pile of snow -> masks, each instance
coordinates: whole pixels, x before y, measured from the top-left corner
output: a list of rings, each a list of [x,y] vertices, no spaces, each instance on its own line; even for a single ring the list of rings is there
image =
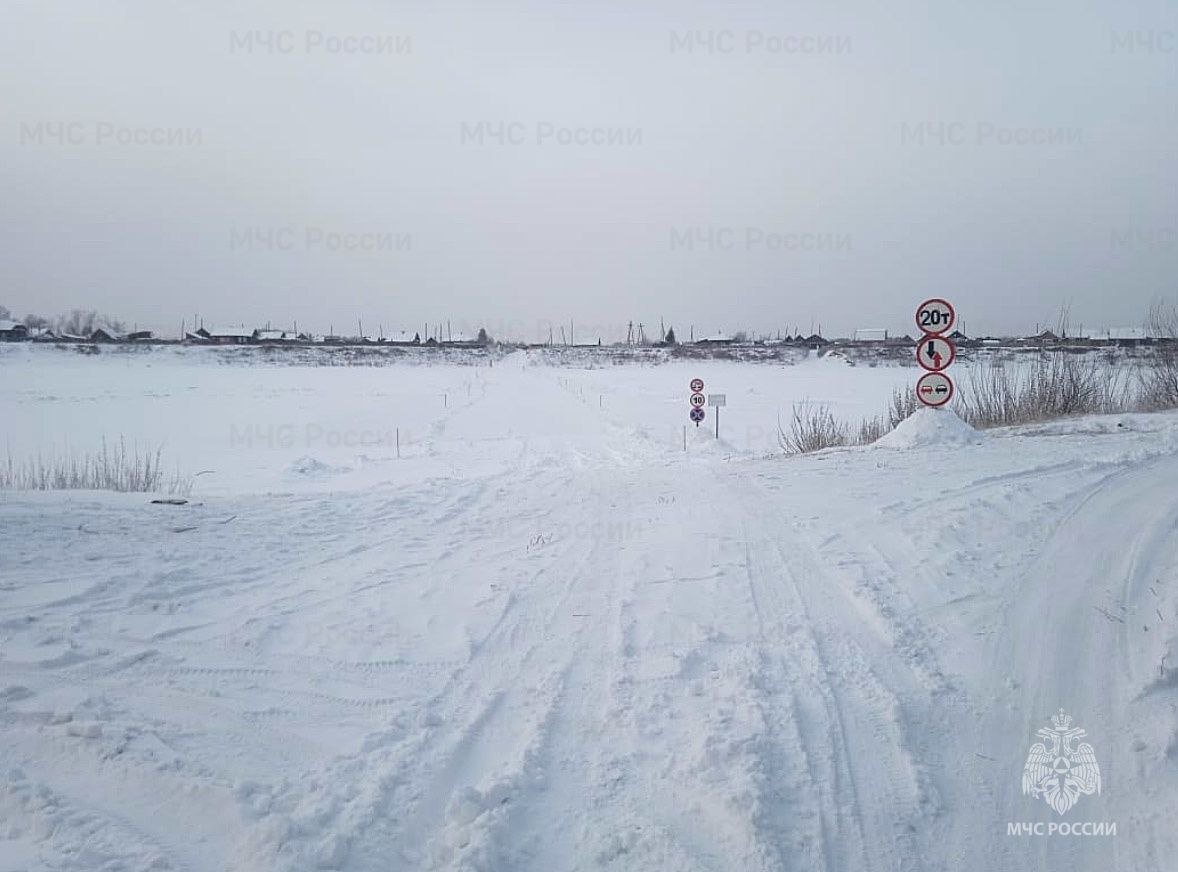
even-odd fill
[[[347,466],[334,466],[326,463],[313,456],[305,455],[292,462],[288,467],[288,472],[295,475],[308,476],[318,476],[335,474],[350,471]]]
[[[926,408],[917,411],[899,425],[890,433],[878,440],[875,444],[882,447],[901,449],[972,444],[978,442],[982,436],[975,429],[950,410]]]

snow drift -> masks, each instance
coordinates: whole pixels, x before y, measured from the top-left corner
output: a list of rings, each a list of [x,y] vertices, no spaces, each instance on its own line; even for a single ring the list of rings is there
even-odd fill
[[[918,410],[900,424],[890,433],[880,438],[875,444],[881,447],[895,449],[906,449],[930,447],[967,445],[980,441],[982,435],[950,410],[925,408]]]

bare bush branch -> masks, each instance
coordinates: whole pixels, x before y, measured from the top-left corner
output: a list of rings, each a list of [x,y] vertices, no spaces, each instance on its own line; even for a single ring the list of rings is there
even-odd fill
[[[1029,369],[1009,368],[998,360],[986,367],[970,369],[969,390],[962,393],[956,405],[957,413],[975,428],[986,428],[1038,422],[1076,415],[1112,413],[1133,409],[1137,405],[1126,372],[1098,358],[1064,352],[1055,352],[1038,356]]]
[[[828,448],[850,444],[848,429],[845,423],[836,420],[827,405],[804,402],[794,404],[788,431],[778,422],[779,442],[787,454],[804,454]]]
[[[1138,373],[1140,397],[1139,407],[1143,411],[1156,411],[1165,409],[1178,408],[1178,304],[1159,302],[1152,307],[1149,322],[1150,331],[1158,342],[1152,365],[1144,367]]]

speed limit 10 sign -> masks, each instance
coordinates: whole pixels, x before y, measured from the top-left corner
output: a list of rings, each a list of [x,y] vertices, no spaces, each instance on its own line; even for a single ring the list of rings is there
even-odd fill
[[[955,323],[955,311],[953,307],[948,301],[938,298],[934,298],[925,301],[918,308],[916,312],[916,322],[921,331],[926,334],[938,335],[949,332]]]

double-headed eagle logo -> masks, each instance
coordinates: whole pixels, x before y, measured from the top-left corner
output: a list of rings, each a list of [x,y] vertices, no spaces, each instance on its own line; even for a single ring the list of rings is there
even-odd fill
[[[1060,816],[1071,809],[1082,795],[1100,794],[1101,788],[1101,775],[1091,744],[1078,741],[1087,735],[1085,730],[1071,727],[1073,719],[1062,710],[1051,719],[1052,727],[1038,730],[1037,735],[1047,741],[1035,743],[1030,749],[1022,775],[1022,794],[1044,799]]]

